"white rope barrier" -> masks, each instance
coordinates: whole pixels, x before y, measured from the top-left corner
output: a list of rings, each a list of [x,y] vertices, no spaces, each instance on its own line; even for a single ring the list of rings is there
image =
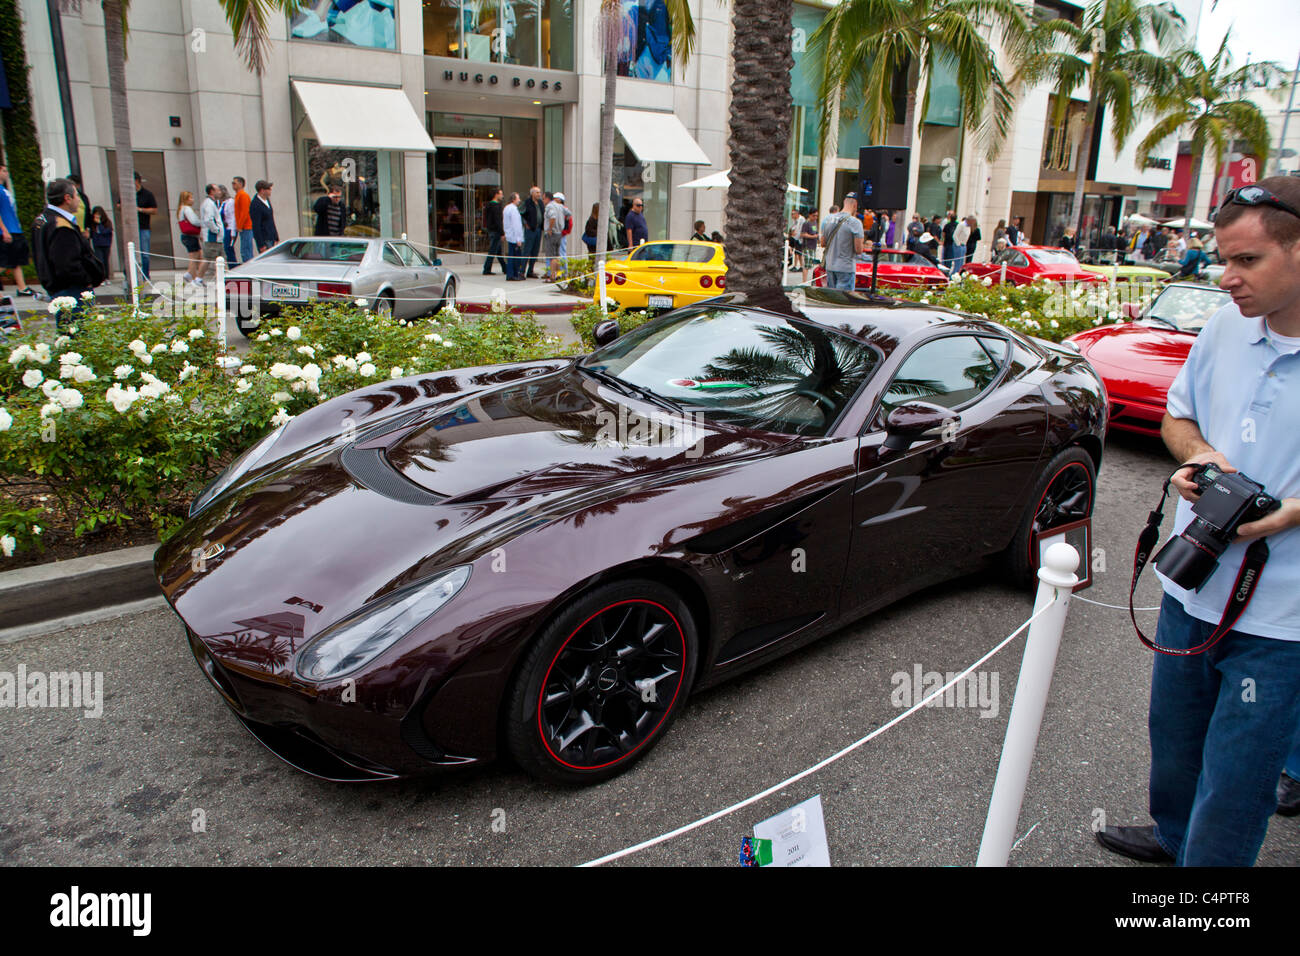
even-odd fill
[[[752,796],[678,828],[632,846],[581,864],[582,868],[602,865],[676,838],[762,800],[813,774],[846,756],[912,715],[961,681],[1003,649],[1013,640],[1056,605],[1057,601],[1050,601],[1041,606],[1025,621],[993,648],[945,684],[888,722],[821,761]]]
[[[1074,599],[1080,601],[1097,606],[1126,611],[1130,610],[1127,605],[1116,605],[1105,603],[1075,595]],[[1160,606],[1152,607],[1135,607],[1134,611],[1156,611],[1160,610]]]

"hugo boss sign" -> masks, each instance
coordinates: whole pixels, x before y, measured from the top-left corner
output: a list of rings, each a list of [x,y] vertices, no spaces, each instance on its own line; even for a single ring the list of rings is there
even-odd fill
[[[478,84],[499,85],[500,79],[497,74],[471,73],[467,71],[448,70],[443,71],[443,80],[449,82],[458,81],[462,83],[472,82]],[[558,92],[562,91],[562,81],[538,80],[534,78],[523,78],[517,76],[509,78],[509,87]]]

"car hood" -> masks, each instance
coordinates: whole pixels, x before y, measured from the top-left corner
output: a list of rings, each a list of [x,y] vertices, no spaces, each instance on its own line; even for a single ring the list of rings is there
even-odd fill
[[[745,431],[687,420],[617,393],[569,367],[520,382],[394,405],[382,419],[365,421],[350,437],[337,432],[342,416],[323,406],[303,415],[296,436],[287,431],[282,441],[305,443],[297,451],[260,468],[185,523],[155,554],[155,572],[165,596],[189,628],[226,661],[235,660],[244,671],[288,680],[291,655],[325,629],[380,596],[453,567],[474,562],[526,534],[579,514],[612,508],[625,499],[665,493],[689,480],[800,440],[788,436]],[[405,379],[366,391],[415,392]],[[322,439],[318,429],[328,420],[335,433]],[[229,596],[243,594],[236,614]]]
[[[1184,364],[1191,347],[1195,340],[1195,336],[1170,329],[1138,322],[1128,322],[1084,332],[1072,338],[1089,361],[1105,375],[1107,370],[1140,374],[1145,380],[1164,383],[1167,388]]]
[[[758,454],[791,441],[787,436],[722,427],[697,414],[679,415],[635,399],[627,399],[573,368],[552,376],[474,395],[439,409],[437,414],[370,444],[382,448],[393,468],[409,481],[458,503],[547,493],[655,477],[716,462],[720,458]]]

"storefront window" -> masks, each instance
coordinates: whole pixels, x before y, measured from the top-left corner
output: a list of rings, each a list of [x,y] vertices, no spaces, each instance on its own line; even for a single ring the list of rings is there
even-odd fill
[[[346,210],[344,236],[399,236],[404,231],[401,153],[385,150],[333,149],[320,146],[310,124],[295,102],[295,113],[299,114],[295,137],[295,157],[301,192],[297,199],[301,235],[313,235],[316,217],[313,207],[334,185],[340,189]]]
[[[454,57],[479,62],[493,62],[565,70],[573,69],[573,21],[572,0],[424,0],[424,51],[426,55]]]
[[[671,45],[671,26],[665,0],[622,0],[622,33],[619,49],[617,70],[620,76],[671,82],[672,76]]]
[[[289,31],[291,38],[391,50],[396,50],[395,0],[320,0],[314,3],[303,3],[291,17]]]
[[[668,233],[670,194],[670,164],[642,163],[628,146],[622,136],[616,132],[613,158],[614,190],[618,199],[618,219],[624,221],[633,199],[640,198],[644,201],[643,214],[646,220],[650,240],[661,240],[671,238]]]

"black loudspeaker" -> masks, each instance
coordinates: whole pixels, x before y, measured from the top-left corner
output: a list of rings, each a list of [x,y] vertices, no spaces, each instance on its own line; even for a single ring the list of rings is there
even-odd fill
[[[910,148],[889,146],[860,147],[859,158],[859,209],[906,211],[908,178],[910,162]]]

